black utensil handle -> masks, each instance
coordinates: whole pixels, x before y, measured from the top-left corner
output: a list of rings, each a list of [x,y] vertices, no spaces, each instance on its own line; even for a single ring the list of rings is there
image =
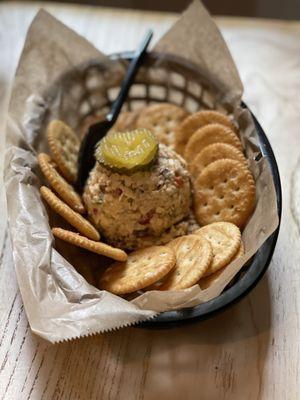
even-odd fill
[[[132,84],[138,69],[138,67],[142,60],[153,35],[153,31],[149,29],[146,35],[141,44],[135,52],[134,57],[131,61],[124,79],[119,93],[116,99],[113,103],[110,111],[105,118],[109,121],[115,122],[123,104],[127,96],[129,90]]]

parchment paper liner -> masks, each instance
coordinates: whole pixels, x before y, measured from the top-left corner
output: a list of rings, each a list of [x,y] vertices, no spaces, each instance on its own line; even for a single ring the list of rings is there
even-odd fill
[[[243,234],[247,254],[226,268],[217,283],[205,291],[201,291],[198,285],[184,291],[172,292],[147,292],[130,302],[104,291],[100,291],[88,283],[54,247],[47,214],[39,194],[40,182],[36,165],[36,150],[45,149],[44,122],[51,117],[61,117],[61,95],[46,99],[42,96],[46,89],[65,72],[93,59],[97,59],[114,71],[123,71],[121,66],[111,62],[84,39],[66,27],[43,10],[38,13],[29,30],[17,71],[11,97],[8,119],[5,176],[10,234],[17,277],[26,312],[32,331],[51,342],[62,341],[126,326],[151,318],[158,312],[193,306],[218,296],[231,279],[274,231],[278,224],[275,190],[267,161],[262,157],[257,163],[253,157],[260,152],[253,123],[248,112],[238,107],[242,93],[242,85],[229,52],[217,28],[200,2],[196,0],[156,46],[154,50],[184,56],[196,64],[209,81],[214,83],[219,102],[226,108],[233,111],[243,133],[242,140],[251,163],[251,169],[256,179],[257,191],[257,206]],[[83,253],[81,273],[87,277]],[[92,264],[99,263],[101,269],[101,262],[94,258]]]

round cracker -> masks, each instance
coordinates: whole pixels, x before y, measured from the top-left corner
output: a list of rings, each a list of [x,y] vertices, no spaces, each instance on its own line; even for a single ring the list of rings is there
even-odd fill
[[[231,159],[236,160],[247,165],[246,159],[242,152],[233,146],[229,144],[225,143],[214,143],[207,146],[195,157],[190,165],[190,169],[191,175],[196,179],[203,169],[211,163],[220,159]]]
[[[85,212],[85,209],[80,196],[74,189],[58,172],[54,164],[49,155],[41,152],[38,156],[38,162],[41,170],[46,179],[51,186],[59,195],[73,210],[78,212],[82,214]]]
[[[239,248],[236,254],[232,260],[229,262],[232,262],[241,257],[245,254],[245,250],[244,245],[242,239],[241,239]]]
[[[255,183],[251,173],[243,164],[235,160],[224,159],[213,162],[203,170],[194,183],[194,208],[196,219],[200,225],[206,225],[215,222],[223,221],[235,223],[240,229],[245,225],[254,208],[255,202]]]
[[[122,250],[97,241],[94,241],[82,236],[78,233],[70,231],[60,228],[53,228],[52,232],[54,236],[59,238],[64,241],[97,254],[105,256],[113,259],[117,261],[126,261],[128,255]]]
[[[196,284],[210,266],[213,258],[212,248],[209,242],[203,237],[195,235],[187,235],[174,239],[166,245],[176,253],[176,264],[172,271],[170,272],[162,282],[158,289],[161,290],[179,290],[188,288]]]
[[[194,132],[202,127],[213,123],[217,123],[230,128],[234,131],[237,131],[233,123],[229,117],[217,111],[209,110],[204,110],[193,114],[187,118],[178,126],[174,132],[175,149],[179,154],[183,155],[185,147],[189,139]]]
[[[116,122],[112,128],[112,130],[124,131],[131,130],[135,129],[135,123],[137,118],[139,114],[139,110],[135,110],[137,111],[125,111],[119,114],[119,115]],[[90,126],[104,120],[106,116],[106,113],[104,113],[97,115],[93,115],[86,117],[84,121],[80,130],[81,134],[80,133],[81,137],[85,136]]]
[[[62,121],[58,120],[52,120],[49,124],[47,128],[47,132],[48,142],[53,158],[64,177],[69,181],[73,183],[76,181],[77,173],[77,162],[80,145],[79,139],[73,130],[66,124]]]
[[[161,103],[148,106],[142,110],[136,122],[136,127],[148,129],[155,134],[159,141],[164,144],[169,146],[174,147],[174,131],[177,126],[189,115],[186,110],[176,105],[167,103]]]
[[[113,128],[115,130],[121,131],[125,131],[132,130],[136,128],[136,122],[140,112],[140,110],[135,110],[137,111],[125,111],[121,113],[120,114]]]
[[[227,266],[226,264],[226,266],[214,273],[208,276],[206,276],[200,279],[199,284],[202,290],[203,290],[209,287],[215,283],[223,272]],[[244,246],[242,241],[241,241],[239,249],[237,253],[234,257],[230,262],[230,263],[236,260],[242,256],[244,255]]]
[[[212,247],[213,254],[213,258],[212,262],[207,270],[203,276],[207,276],[212,274],[222,268],[230,262],[237,252],[240,246],[241,240],[241,234],[239,228],[235,225],[231,223],[227,222],[218,222],[202,227],[193,233],[202,236],[209,241]]]
[[[124,294],[131,293],[144,288],[152,284],[166,275],[175,266],[176,258],[173,250],[165,246],[152,246],[134,252],[129,255],[126,262],[118,262],[109,267],[100,278],[99,285],[101,289],[107,290],[115,294]]]
[[[242,144],[235,133],[231,129],[220,124],[211,124],[201,128],[194,133],[190,138],[185,148],[184,157],[188,162],[192,162],[195,158],[205,147],[210,145],[214,143],[226,143],[231,145],[241,151],[243,150]]]
[[[56,196],[49,188],[43,186],[39,189],[43,198],[48,204],[51,208],[53,210],[73,226],[83,235],[93,240],[98,241],[100,237],[99,233],[93,225],[81,215],[73,210],[65,203]]]

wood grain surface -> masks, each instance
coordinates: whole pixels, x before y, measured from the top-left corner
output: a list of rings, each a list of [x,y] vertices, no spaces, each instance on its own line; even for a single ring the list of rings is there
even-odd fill
[[[44,399],[121,399],[148,400],[152,399],[255,400],[296,400],[300,398],[300,309],[300,248],[299,244],[300,226],[300,23],[218,18],[218,22],[236,61],[245,87],[245,100],[255,113],[269,137],[279,163],[283,187],[283,219],[278,244],[268,272],[256,288],[240,303],[211,320],[170,330],[146,330],[131,328],[56,345],[52,345],[34,335],[30,331],[16,281],[9,236],[6,232],[6,222],[2,181],[0,231],[1,247],[0,274],[0,400]],[[175,19],[175,15],[167,14],[114,10],[79,6],[42,4],[46,8],[85,36],[103,51],[108,52],[134,48],[146,28],[151,26],[159,37]],[[2,162],[4,140],[3,127],[9,89],[28,25],[39,5],[25,2],[9,3],[1,2],[0,7],[0,47],[1,51],[0,74],[0,154]]]

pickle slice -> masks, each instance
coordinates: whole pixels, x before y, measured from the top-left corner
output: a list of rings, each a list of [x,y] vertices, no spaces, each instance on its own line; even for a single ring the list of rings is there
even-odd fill
[[[105,166],[113,170],[123,172],[131,172],[144,169],[152,164],[156,156],[158,148],[158,143],[156,138],[149,130],[143,129],[135,129],[137,130],[122,132],[110,131],[97,145],[95,154],[96,160]]]

